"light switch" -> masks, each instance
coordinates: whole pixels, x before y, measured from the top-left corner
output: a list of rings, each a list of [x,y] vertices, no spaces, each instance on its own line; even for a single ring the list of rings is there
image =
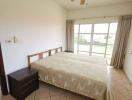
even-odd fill
[[[14,43],[14,44],[18,42],[18,40],[16,36],[13,36],[12,38],[5,40],[5,43]]]
[[[5,43],[12,43],[12,40],[5,40]]]
[[[17,43],[17,39],[15,35],[13,38],[13,42],[16,43]]]

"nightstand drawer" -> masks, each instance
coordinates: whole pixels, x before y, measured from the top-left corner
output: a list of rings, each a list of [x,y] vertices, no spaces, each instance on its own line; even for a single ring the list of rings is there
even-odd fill
[[[33,83],[39,83],[39,80],[37,79],[33,79],[35,80],[31,80],[24,84],[19,88],[20,91],[27,90],[25,89],[31,86],[35,84]]]
[[[38,80],[34,80],[34,81],[30,83],[25,87],[21,88],[20,91],[23,91],[18,94],[20,99],[25,99],[22,97],[26,97],[33,92],[33,91],[38,89],[39,87],[39,81]]]
[[[38,73],[35,73],[35,74],[22,80],[18,82],[19,86],[21,85],[21,86],[30,82],[31,81],[38,79]]]

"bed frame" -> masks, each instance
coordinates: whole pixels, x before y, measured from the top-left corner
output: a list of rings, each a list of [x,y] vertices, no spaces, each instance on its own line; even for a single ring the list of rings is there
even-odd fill
[[[39,59],[43,59],[44,58],[44,54],[49,54],[45,57],[50,56],[56,53],[61,52],[62,52],[62,47],[58,47],[58,48],[51,49],[43,52],[37,53],[30,55],[27,56],[28,62],[28,67],[31,68],[31,62],[32,64],[31,59],[34,57],[38,57],[38,61]]]
[[[46,54],[48,54],[46,57],[51,56],[56,53],[62,52],[62,47],[58,47],[58,48],[51,49],[46,51],[34,54],[30,55],[27,56],[28,62],[28,66],[30,70],[31,66],[31,62],[32,64],[31,59],[31,58],[37,56],[39,61],[39,59],[42,59],[45,57],[43,55]],[[82,95],[81,96],[85,97],[89,100],[96,100]],[[78,95],[78,93],[77,93],[70,91],[70,92],[74,93]],[[56,85],[51,85],[54,86]],[[65,90],[68,91],[70,90]],[[48,84],[47,82],[46,84]],[[63,89],[62,87],[61,89]],[[53,52],[53,53],[52,54],[52,52]],[[79,94],[79,95],[80,95],[81,94]]]

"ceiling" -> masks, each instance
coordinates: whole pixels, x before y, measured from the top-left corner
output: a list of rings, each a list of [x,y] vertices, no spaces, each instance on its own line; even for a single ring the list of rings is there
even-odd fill
[[[88,5],[87,6],[85,5],[80,5],[80,0],[74,0],[74,2],[71,2],[71,0],[55,0],[57,3],[63,7],[68,10],[72,10],[84,8],[89,7],[94,7],[101,6],[110,5],[124,3],[128,2],[132,2],[132,0],[85,0],[88,1]]]

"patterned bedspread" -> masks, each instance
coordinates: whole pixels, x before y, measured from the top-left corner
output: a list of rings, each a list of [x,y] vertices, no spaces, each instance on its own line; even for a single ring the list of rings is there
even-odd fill
[[[70,91],[98,100],[110,100],[110,91],[107,85],[107,66],[106,59],[100,57],[88,56],[81,55],[69,53],[61,52],[63,53],[58,53],[46,58],[36,61],[31,64],[31,66],[39,71],[40,80],[45,82]]]

